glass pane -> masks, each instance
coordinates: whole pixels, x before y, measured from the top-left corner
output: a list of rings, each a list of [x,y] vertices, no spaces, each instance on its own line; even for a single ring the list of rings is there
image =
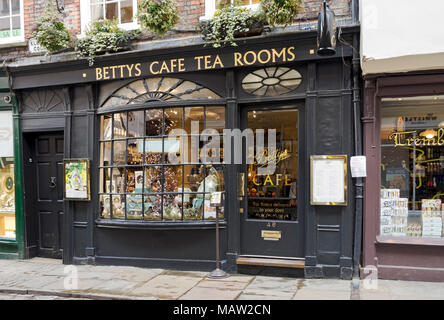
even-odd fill
[[[0,228],[0,237],[12,238],[16,237],[15,233],[16,229],[15,222],[15,200],[14,191],[15,187],[14,180],[14,157],[1,157],[0,160]]]
[[[137,219],[139,220],[143,218],[142,212],[143,206],[143,195],[139,194],[136,194],[132,195],[127,195],[126,198],[126,205],[127,219]]]
[[[160,138],[151,138],[145,140],[145,163],[148,164],[162,164],[163,162],[163,140]]]
[[[114,141],[113,144],[113,164],[116,165],[122,165],[126,163],[126,141]]]
[[[183,108],[167,108],[169,109],[165,109],[165,120],[164,118],[165,126],[165,135],[174,134],[174,135],[178,135],[181,130],[176,130],[178,129],[182,129],[182,124]]]
[[[114,114],[114,139],[118,138],[122,138],[126,137],[127,130],[127,120],[126,113],[124,112],[122,113],[118,113]]]
[[[143,193],[143,183],[144,179],[143,174],[143,168],[141,167],[127,167],[126,170],[127,175],[126,178],[126,192],[129,193]]]
[[[105,10],[106,18],[107,19],[109,20],[118,19],[118,3],[107,3],[106,6]]]
[[[112,143],[110,142],[102,142],[100,145],[100,165],[104,166],[108,166],[111,165],[111,147]]]
[[[200,133],[204,128],[204,108],[202,107],[186,107],[184,111],[185,121],[185,131],[190,134],[200,134]],[[195,132],[192,131],[192,123],[194,126]]]
[[[102,20],[104,19],[103,12],[103,4],[92,4],[91,7],[91,20],[93,21]]]
[[[9,0],[1,0],[0,3],[0,16],[9,16],[10,14]]]
[[[100,139],[103,140],[111,140],[112,138],[112,120],[111,122],[112,116],[110,115],[103,115],[105,116],[101,116],[101,125],[100,123],[101,129],[101,135]]]
[[[145,188],[144,192],[149,193],[163,192],[162,191],[162,167],[160,166],[151,166],[149,167],[145,167],[145,184],[144,188]]]
[[[264,111],[254,110],[248,112],[248,128],[252,128],[254,132],[258,129],[265,129],[265,135],[264,140],[266,144],[263,153],[258,155],[255,148],[255,164],[248,164],[248,217],[258,219],[289,220],[297,220],[297,189],[298,167],[298,111],[293,109],[291,110],[270,110]],[[266,133],[268,129],[276,129],[276,149],[273,153],[269,153],[268,138]],[[260,168],[270,168],[270,172],[263,174],[257,170]]]
[[[99,200],[100,214],[101,218],[108,219],[110,218],[111,211],[110,200],[110,195],[100,195]]]
[[[129,139],[128,141],[127,154],[127,163],[131,165],[141,165],[143,161],[143,139]]]
[[[13,17],[12,18],[12,36],[17,37],[21,35],[21,20],[20,16],[15,16]]]
[[[182,168],[181,164],[176,166],[164,166],[164,192],[176,192],[181,191],[183,185],[182,181]]]
[[[112,218],[115,219],[125,219],[125,195],[113,195],[111,196],[112,202]]]
[[[8,17],[6,18],[0,18],[0,39],[3,38],[7,38],[11,36],[10,27],[10,18]]]
[[[201,184],[203,189],[203,183],[205,175],[204,167],[201,165],[184,165],[184,192],[196,192],[200,189],[199,188]]]
[[[20,14],[20,0],[11,0],[12,8],[12,12],[13,16],[15,14]]]
[[[144,135],[144,111],[129,111],[128,114],[128,136],[131,137],[140,137]]]
[[[220,133],[222,134],[225,127],[225,108],[223,107],[207,107],[206,110],[206,128],[210,128],[215,129]]]
[[[146,110],[146,119],[145,128],[146,126],[145,135],[148,136],[158,136],[162,134],[162,124],[163,110],[161,109],[148,109],[150,110]]]
[[[443,235],[442,218],[444,195],[442,191],[444,187],[444,127],[443,96],[430,97],[416,97],[389,99],[383,99],[381,114],[382,118],[381,129],[381,223],[380,235],[392,236],[431,237],[439,238]]]
[[[184,215],[184,219],[187,220],[200,220],[203,218],[204,202],[203,195],[201,194],[184,194],[184,210],[183,208]]]
[[[120,8],[121,19],[121,23],[129,23],[133,21],[133,7],[132,0],[123,0],[125,1],[121,1]]]
[[[182,218],[182,209],[181,211],[182,203],[182,195],[180,194],[168,194],[163,196],[163,219],[166,220],[181,220]]]
[[[106,192],[109,193],[124,193],[125,191],[125,187],[124,189],[125,183],[125,169],[123,168],[113,168],[112,171],[111,184],[107,184],[106,187]]]
[[[147,220],[161,220],[161,215],[162,195],[160,194],[146,194],[148,195],[144,195],[144,219]]]

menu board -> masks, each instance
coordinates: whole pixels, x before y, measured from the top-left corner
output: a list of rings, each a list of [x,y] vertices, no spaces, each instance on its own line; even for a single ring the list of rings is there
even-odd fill
[[[347,155],[322,155],[310,156],[311,166],[311,205],[347,205],[346,191],[347,191]]]

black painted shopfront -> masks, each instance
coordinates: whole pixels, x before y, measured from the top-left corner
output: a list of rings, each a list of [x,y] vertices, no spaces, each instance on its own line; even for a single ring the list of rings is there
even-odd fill
[[[231,272],[238,271],[239,261],[277,259],[300,262],[306,277],[332,277],[351,278],[354,234],[354,187],[347,188],[348,205],[344,206],[310,206],[310,155],[354,155],[352,48],[340,45],[335,56],[324,58],[315,54],[316,31],[306,31],[269,35],[240,41],[239,46],[216,49],[200,44],[170,48],[124,52],[98,58],[91,68],[81,59],[39,63],[23,61],[9,67],[13,88],[19,100],[25,194],[26,256],[62,256],[65,264],[89,263],[202,270],[212,270],[215,264],[215,211],[209,204],[209,194],[214,191],[224,191],[226,200],[220,218],[222,268]],[[257,134],[258,129],[276,129],[276,152],[268,155],[277,168],[271,175],[258,175],[258,163],[227,164],[227,156],[247,158],[252,145],[244,144],[240,156],[233,137],[229,151],[224,144],[224,129],[248,129]],[[63,175],[60,164],[69,158],[86,158],[90,160],[90,201],[63,200]],[[206,164],[199,161],[199,155],[205,150],[204,129],[220,138],[219,154],[226,162]],[[357,48],[358,27],[343,27],[341,36]],[[187,156],[184,162],[171,163],[172,154]],[[201,133],[200,141],[194,136],[196,132]],[[354,186],[348,174],[348,186]]]

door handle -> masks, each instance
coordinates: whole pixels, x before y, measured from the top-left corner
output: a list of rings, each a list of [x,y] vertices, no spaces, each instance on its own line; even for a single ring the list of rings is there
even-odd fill
[[[49,188],[53,188],[52,189],[56,187],[56,177],[50,177]]]

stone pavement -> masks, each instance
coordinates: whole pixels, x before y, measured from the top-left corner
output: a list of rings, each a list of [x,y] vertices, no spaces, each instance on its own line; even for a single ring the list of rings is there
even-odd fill
[[[195,272],[113,266],[93,266],[89,265],[71,266],[63,265],[60,260],[36,258],[28,260],[0,260],[0,299],[30,300],[89,299],[136,299],[151,300],[168,299],[191,300],[318,300],[383,299],[444,299],[444,283],[411,282],[378,280],[378,289],[364,289],[362,280],[359,293],[351,290],[351,281],[331,279],[304,279],[240,275],[234,275],[222,280],[209,280],[205,278],[208,272]],[[77,288],[73,287],[76,283],[70,280],[77,277]]]

